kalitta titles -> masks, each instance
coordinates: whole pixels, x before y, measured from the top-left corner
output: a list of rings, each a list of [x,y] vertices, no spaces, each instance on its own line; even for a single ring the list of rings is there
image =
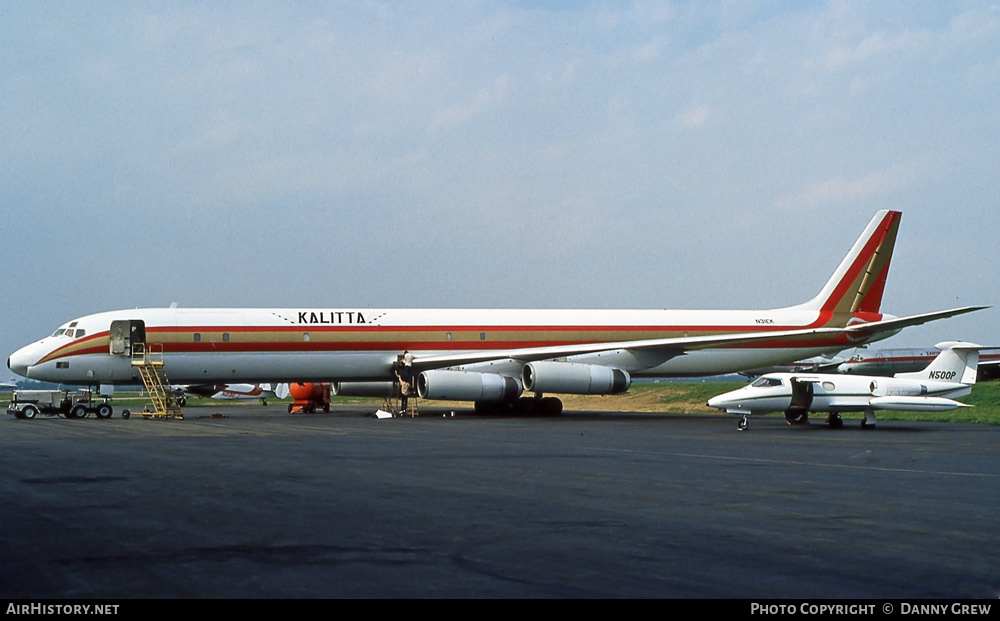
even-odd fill
[[[343,325],[348,324],[353,325],[366,324],[367,322],[362,312],[358,311],[300,311],[298,314],[298,324],[305,324],[330,325]]]

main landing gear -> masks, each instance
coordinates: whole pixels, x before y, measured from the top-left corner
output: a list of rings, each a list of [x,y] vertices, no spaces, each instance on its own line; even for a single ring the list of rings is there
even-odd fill
[[[560,399],[553,397],[522,397],[513,401],[475,401],[475,413],[491,415],[540,416],[557,416],[561,414],[563,405]]]

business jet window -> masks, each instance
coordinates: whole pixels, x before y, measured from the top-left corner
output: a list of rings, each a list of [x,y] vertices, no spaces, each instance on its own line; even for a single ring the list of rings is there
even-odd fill
[[[825,381],[823,383],[822,381],[822,386],[826,391],[830,392],[835,390],[835,385],[833,382]]]
[[[752,384],[752,386],[757,387],[775,387],[782,386],[782,380],[778,378],[761,377]]]

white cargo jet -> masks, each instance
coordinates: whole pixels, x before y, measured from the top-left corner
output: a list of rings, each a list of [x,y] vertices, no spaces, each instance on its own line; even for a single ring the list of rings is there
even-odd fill
[[[809,412],[828,412],[828,423],[833,429],[842,427],[841,412],[864,412],[863,429],[875,426],[875,410],[942,412],[968,406],[953,399],[969,394],[976,381],[980,345],[959,342],[944,342],[937,345],[941,353],[922,371],[896,374],[892,377],[835,374],[777,373],[763,375],[748,386],[714,397],[708,401],[708,406],[743,415],[738,428],[747,429],[747,415],[783,411],[789,424],[803,424],[807,422]]]
[[[415,383],[420,398],[474,401],[479,411],[561,412],[562,402],[544,393],[611,394],[626,392],[633,378],[717,375],[780,364],[886,338],[907,327],[984,308],[968,307],[897,318],[879,312],[901,214],[895,211],[878,212],[818,295],[803,304],[772,310],[579,310],[367,309],[348,307],[276,309],[137,309],[98,313],[69,321],[52,335],[14,352],[7,361],[11,370],[29,378],[68,384],[138,384],[138,372],[130,363],[130,353],[137,345],[162,354],[163,368],[172,383],[293,382],[377,382],[386,387],[401,378]]]

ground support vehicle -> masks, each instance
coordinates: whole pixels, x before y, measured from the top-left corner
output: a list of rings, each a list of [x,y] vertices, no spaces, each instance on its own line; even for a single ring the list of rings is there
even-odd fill
[[[104,397],[103,401],[95,400],[90,389],[79,389],[74,392],[63,390],[15,390],[7,409],[7,413],[19,419],[32,419],[41,414],[52,416],[63,416],[70,419],[85,418],[91,414],[95,414],[99,418],[111,418],[113,410],[108,398]]]

